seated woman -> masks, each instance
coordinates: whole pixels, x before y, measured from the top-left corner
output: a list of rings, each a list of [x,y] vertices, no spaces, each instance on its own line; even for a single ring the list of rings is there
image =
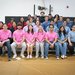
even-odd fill
[[[3,28],[4,29],[0,30],[0,49],[2,52],[2,47],[5,46],[7,47],[8,53],[8,59],[10,62],[11,58],[11,50],[10,41],[11,35],[11,31],[6,28],[8,28],[6,24],[5,25],[4,23]]]
[[[73,25],[72,28],[73,29],[69,32],[68,37],[69,47],[69,51],[71,55],[74,55],[75,41],[75,25]]]
[[[67,34],[65,29],[64,26],[62,26],[59,28],[58,37],[59,35],[58,40],[59,48],[56,52],[57,59],[59,59],[60,53],[61,51],[61,58],[63,58],[63,60],[66,56],[67,44]]]
[[[33,26],[31,25],[28,26],[28,30],[25,34],[25,36],[27,47],[27,58],[32,58],[32,54],[33,48],[35,41],[35,35],[33,30]]]
[[[54,26],[52,25],[50,25],[50,30],[46,33],[45,38],[46,39],[45,46],[45,58],[48,59],[48,53],[49,47],[52,48],[56,47],[55,48],[56,52],[59,48],[57,41],[58,37],[58,36],[56,32],[54,32]]]
[[[36,58],[40,57],[39,56],[39,50],[41,50],[41,58],[44,58],[44,45],[45,37],[45,33],[41,25],[38,29],[38,32],[36,34]]]

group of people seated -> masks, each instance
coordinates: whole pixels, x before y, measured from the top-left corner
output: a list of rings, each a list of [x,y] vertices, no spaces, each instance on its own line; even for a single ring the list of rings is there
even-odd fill
[[[74,21],[70,21],[70,20],[68,17],[65,21],[62,16],[56,15],[54,17],[50,14],[47,16],[45,16],[44,20],[40,19],[40,17],[34,16],[34,19],[30,14],[28,17],[27,21],[25,22],[23,17],[21,17],[19,22],[17,23],[16,23],[13,18],[9,23],[5,24],[1,21],[0,22],[0,56],[2,53],[2,47],[5,46],[7,47],[8,53],[8,58],[9,62],[12,58],[16,59],[17,57],[17,51],[16,53],[17,48],[21,48],[21,51],[20,56],[23,58],[25,58],[24,52],[27,51],[27,53],[26,58],[29,59],[33,58],[33,49],[35,45],[35,58],[38,58],[40,55],[39,56],[39,51],[41,52],[41,58],[43,58],[48,59],[49,55],[48,57],[49,52],[49,48],[54,49],[55,49],[56,57],[56,59],[59,59],[61,55],[62,60],[63,59],[67,57],[67,50],[69,50],[70,55],[74,55],[75,41],[75,18]],[[13,53],[13,58],[12,55],[12,51]]]

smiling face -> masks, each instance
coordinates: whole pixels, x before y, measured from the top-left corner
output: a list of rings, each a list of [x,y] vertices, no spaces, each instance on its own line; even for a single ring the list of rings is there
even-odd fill
[[[41,25],[38,30],[38,32],[43,32],[43,29]]]
[[[24,18],[22,16],[20,19],[21,22],[24,22]]]
[[[5,23],[3,26],[4,31],[5,30],[9,29],[8,28],[8,27]]]
[[[52,25],[50,25],[50,31],[54,31],[54,26]]]
[[[0,22],[0,28],[4,27],[3,26],[2,22]]]
[[[66,20],[65,22],[64,20],[63,25],[66,26],[67,24]]]
[[[16,27],[16,23],[14,21],[13,23],[13,27]]]
[[[63,17],[61,15],[59,18],[60,21],[63,21]]]
[[[36,25],[39,26],[40,24],[40,22],[38,21],[36,21]]]
[[[45,21],[48,21],[48,16],[46,16],[45,19]]]
[[[30,32],[33,28],[32,25],[30,25],[29,28]]]
[[[17,26],[17,27],[19,30],[22,29],[22,26]]]
[[[64,31],[64,27],[61,27],[60,30],[62,33]]]
[[[75,25],[73,26],[72,27],[72,31],[75,31]]]

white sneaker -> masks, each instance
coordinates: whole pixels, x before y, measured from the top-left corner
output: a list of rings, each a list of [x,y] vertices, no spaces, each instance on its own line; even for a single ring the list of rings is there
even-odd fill
[[[23,58],[25,58],[24,54],[19,55]]]
[[[43,59],[44,57],[45,56],[40,57]]]
[[[57,56],[56,59],[59,60],[59,56]]]
[[[29,58],[29,55],[26,57]]]
[[[21,58],[19,57],[17,57],[16,60],[21,60]]]
[[[48,57],[44,58],[47,59],[48,59]]]
[[[32,58],[32,55],[30,55],[30,58]]]
[[[64,58],[67,58],[67,56],[64,56]]]
[[[15,55],[13,55],[14,60],[17,56],[16,53]]]
[[[38,56],[34,57],[37,58],[38,58]]]
[[[59,57],[55,58],[58,60],[59,60]]]
[[[63,55],[60,57],[63,59],[66,57]]]

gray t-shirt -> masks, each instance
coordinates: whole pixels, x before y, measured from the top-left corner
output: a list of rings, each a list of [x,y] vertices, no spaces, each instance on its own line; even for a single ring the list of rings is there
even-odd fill
[[[68,33],[68,39],[69,37],[71,41],[74,42],[75,42],[75,32],[71,31]]]

